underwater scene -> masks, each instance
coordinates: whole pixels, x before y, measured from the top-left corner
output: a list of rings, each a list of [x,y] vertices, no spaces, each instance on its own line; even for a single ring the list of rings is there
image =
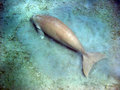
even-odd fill
[[[120,90],[120,0],[0,0],[0,90]]]

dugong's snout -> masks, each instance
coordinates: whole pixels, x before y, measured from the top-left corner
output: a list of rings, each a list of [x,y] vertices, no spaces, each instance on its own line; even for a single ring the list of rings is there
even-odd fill
[[[36,20],[36,15],[33,15],[30,19],[30,21],[34,24]]]
[[[40,15],[34,15],[30,18],[33,25],[37,33],[38,33],[42,36],[39,37],[42,39],[44,38],[44,34],[42,30],[41,29],[40,23],[41,17]]]
[[[41,18],[41,16],[39,15],[34,15],[30,18],[35,22],[38,22]]]
[[[30,19],[30,20],[32,23],[36,28],[41,28],[39,26],[39,22],[40,16],[38,15],[33,15]]]

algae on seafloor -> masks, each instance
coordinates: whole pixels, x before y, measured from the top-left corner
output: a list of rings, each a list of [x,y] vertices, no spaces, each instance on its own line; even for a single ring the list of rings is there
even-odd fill
[[[22,45],[18,40],[18,38],[17,38],[15,33],[13,33],[13,34],[5,38],[4,37],[4,41],[1,45],[0,49],[2,52],[0,54],[1,54],[0,61],[0,89],[29,89],[34,88],[35,90],[35,87],[40,89],[41,87],[41,90],[46,86],[46,83],[52,85],[51,83],[53,82],[48,82],[47,80],[51,81],[49,79],[49,77],[47,77],[43,74],[42,73],[37,71],[35,67],[33,67],[32,62],[31,64],[30,57],[31,57],[29,51],[26,50],[26,46]],[[48,86],[45,88],[49,88]]]
[[[12,44],[14,48],[10,48],[8,45],[6,48],[6,45],[2,44],[2,50],[1,48],[2,52],[0,65],[0,69],[1,75],[0,73],[0,78],[1,84],[0,82],[0,87],[4,88],[5,87],[9,88],[13,86],[14,86],[15,82],[16,82],[16,78],[15,76],[17,71],[19,71],[23,65],[23,63],[29,60],[29,53],[21,49],[18,45],[19,44],[13,41],[7,41],[10,42],[11,46]]]
[[[116,31],[117,30],[113,30],[111,31],[112,35],[112,39],[115,40],[119,37],[120,37],[120,30]]]
[[[16,82],[17,77],[16,79],[16,77],[17,73],[15,72],[18,72],[21,68],[22,67],[24,62],[28,61],[30,59],[30,55],[18,41],[17,36],[16,38],[14,34],[12,34],[12,35],[5,38],[2,38],[4,42],[1,43],[0,50],[1,50],[0,57],[0,83],[1,81],[0,86],[0,88],[7,89],[11,89],[9,88],[13,87]]]

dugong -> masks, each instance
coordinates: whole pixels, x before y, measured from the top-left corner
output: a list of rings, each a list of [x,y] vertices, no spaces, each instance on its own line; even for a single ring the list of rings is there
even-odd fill
[[[31,19],[34,24],[38,29],[43,31],[45,33],[52,38],[56,40],[62,44],[63,44],[72,49],[76,51],[81,53],[82,55],[82,61],[83,59],[82,64],[83,64],[82,67],[84,75],[87,77],[93,65],[100,60],[104,58],[105,55],[98,52],[94,53],[92,53],[86,52],[84,48],[76,36],[69,27],[66,26],[63,22],[56,18],[52,16],[44,15],[33,15]]]

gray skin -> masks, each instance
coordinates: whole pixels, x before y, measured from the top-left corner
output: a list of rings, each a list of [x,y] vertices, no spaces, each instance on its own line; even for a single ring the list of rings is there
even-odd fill
[[[68,27],[62,22],[58,19],[54,17],[50,16],[45,16],[35,15],[37,16],[33,16],[33,20],[37,27],[38,28],[42,30],[42,31],[50,36],[56,40],[69,47],[72,48],[72,49],[82,53],[82,54],[86,54],[86,53],[82,45],[76,36],[69,27]]]
[[[42,15],[36,15],[32,17],[32,20],[33,22],[40,31],[38,32],[41,32],[41,30],[48,35],[54,39],[67,46],[68,47],[72,48],[72,49],[77,51],[81,53],[83,57],[83,72],[86,77],[87,77],[93,65],[101,59],[104,58],[105,55],[100,53],[89,53],[85,51],[82,45],[78,39],[75,35],[70,28],[69,28],[62,22],[58,19],[54,17],[50,16]]]

